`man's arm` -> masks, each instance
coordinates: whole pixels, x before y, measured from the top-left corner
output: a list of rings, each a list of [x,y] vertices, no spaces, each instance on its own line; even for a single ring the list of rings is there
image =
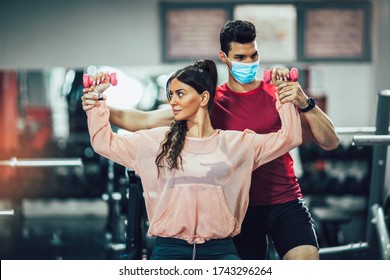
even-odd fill
[[[109,107],[110,113],[110,122],[116,126],[132,132],[137,131],[142,129],[146,129],[164,126],[169,126],[174,119],[172,110],[169,107],[152,111],[147,111],[147,112],[134,109],[123,110],[111,107]]]
[[[151,111],[146,112],[134,109],[122,110],[117,108],[109,107],[110,113],[110,122],[116,126],[132,132],[137,131],[142,129],[146,129],[163,126],[169,126],[174,119],[173,113],[170,107],[167,108]],[[96,92],[102,92],[110,85],[107,81],[104,86],[103,84],[97,85],[93,84],[90,88],[83,89],[84,93],[82,97],[82,107],[84,111],[88,111],[96,107],[100,106]],[[106,100],[106,96],[103,94],[103,100]],[[93,79],[96,80],[98,76],[94,76]]]
[[[326,114],[317,106],[308,112],[304,113],[300,113],[301,120],[302,126],[302,134],[304,141],[311,140],[318,144],[322,148],[326,150],[332,150],[337,148],[339,144],[339,138],[335,131],[334,125]]]

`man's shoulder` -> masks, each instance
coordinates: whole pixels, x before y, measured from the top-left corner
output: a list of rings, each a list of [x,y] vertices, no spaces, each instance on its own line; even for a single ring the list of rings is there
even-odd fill
[[[227,83],[222,83],[224,84],[219,85],[216,90],[215,99],[216,100],[218,100],[221,96],[225,95],[225,94],[227,91],[228,90]]]

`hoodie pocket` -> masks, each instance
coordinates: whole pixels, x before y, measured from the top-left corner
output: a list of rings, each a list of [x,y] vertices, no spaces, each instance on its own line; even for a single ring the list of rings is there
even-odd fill
[[[227,206],[223,190],[221,186],[202,184],[181,184],[175,186],[167,202],[160,201],[155,213],[155,216],[151,224],[150,232],[155,235],[161,236],[180,237],[186,239],[194,237],[206,238],[223,238],[231,235],[237,226],[237,222]]]

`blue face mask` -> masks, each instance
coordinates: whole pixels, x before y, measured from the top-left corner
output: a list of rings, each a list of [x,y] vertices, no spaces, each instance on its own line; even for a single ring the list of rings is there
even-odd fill
[[[231,61],[232,65],[231,73],[236,81],[242,84],[247,84],[252,82],[255,78],[258,72],[259,66],[259,59],[258,61],[251,63],[244,63],[233,61]],[[230,61],[227,57],[226,55],[225,55],[228,60]]]

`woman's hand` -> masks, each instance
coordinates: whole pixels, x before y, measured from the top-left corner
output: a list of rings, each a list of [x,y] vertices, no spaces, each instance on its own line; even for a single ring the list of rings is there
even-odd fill
[[[91,81],[92,83],[90,87],[86,88],[83,89],[84,94],[81,98],[82,102],[82,107],[84,111],[87,111],[94,108],[94,107],[98,107],[100,105],[99,100],[106,100],[106,96],[103,93],[106,89],[110,87],[110,76],[108,73],[104,72],[97,72],[91,76]]]

